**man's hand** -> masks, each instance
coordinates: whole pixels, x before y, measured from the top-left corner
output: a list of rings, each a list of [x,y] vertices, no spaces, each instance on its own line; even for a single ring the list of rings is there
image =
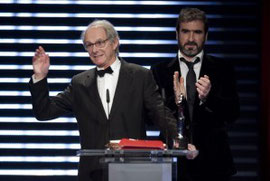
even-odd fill
[[[184,97],[186,97],[186,93],[184,85],[184,81],[183,77],[180,77],[179,79],[179,72],[175,71],[177,72],[174,72],[173,79],[174,87],[175,101],[177,105],[180,98],[181,93]]]
[[[193,159],[197,157],[198,153],[197,151],[198,151],[195,146],[195,145],[192,144],[188,144],[188,150],[190,151],[192,152],[190,152],[186,155],[187,159]]]
[[[196,83],[196,88],[198,93],[199,99],[203,101],[204,100],[206,99],[211,89],[211,82],[208,76],[206,75],[203,76],[205,77],[201,77]]]
[[[195,145],[189,143],[188,145],[187,143],[187,148],[185,148],[188,152],[187,151],[186,158],[188,159],[192,159],[196,158],[198,154],[198,150],[196,149]],[[180,148],[180,144],[181,140],[177,139],[174,139],[173,142],[173,149],[182,149],[184,148]]]
[[[50,59],[48,55],[45,51],[41,46],[39,46],[35,53],[34,57],[32,58],[32,62],[33,68],[35,79],[40,80],[46,77],[48,73],[50,64]]]

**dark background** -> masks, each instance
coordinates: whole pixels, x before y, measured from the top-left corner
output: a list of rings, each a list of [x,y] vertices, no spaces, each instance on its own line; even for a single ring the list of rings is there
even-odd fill
[[[269,51],[266,45],[269,43],[270,23],[269,13],[270,7],[266,0],[261,1],[251,0],[229,1],[225,0],[217,1],[152,1],[148,4],[143,1],[113,1],[107,4],[102,4],[106,1],[6,1],[0,0],[0,180],[52,180],[75,180],[78,157],[75,156],[78,149],[79,141],[76,122],[70,114],[58,121],[46,122],[39,122],[34,119],[31,109],[31,100],[27,84],[32,74],[31,59],[36,48],[41,44],[51,56],[51,69],[49,75],[49,80],[64,80],[58,78],[70,78],[74,75],[88,68],[87,66],[92,65],[79,40],[81,32],[93,19],[107,19],[115,25],[119,33],[121,41],[120,54],[125,60],[145,66],[149,66],[161,61],[168,61],[174,57],[177,49],[175,38],[175,25],[180,9],[184,7],[198,7],[207,13],[210,25],[208,40],[206,47],[208,53],[225,58],[234,65],[237,78],[237,84],[241,105],[241,114],[236,123],[228,128],[234,158],[238,171],[232,180],[237,181],[270,180],[269,173],[270,136],[269,79]],[[50,90],[58,92],[64,89],[68,81],[50,83]],[[85,67],[74,70],[76,65]],[[78,17],[78,15],[86,14],[86,17]],[[87,2],[81,5],[77,2]],[[68,64],[67,68],[60,67]],[[59,131],[68,131],[67,134]]]

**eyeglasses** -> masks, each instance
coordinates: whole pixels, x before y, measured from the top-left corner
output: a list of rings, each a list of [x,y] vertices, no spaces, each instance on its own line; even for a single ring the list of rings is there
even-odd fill
[[[97,48],[101,48],[105,47],[107,39],[108,40],[110,39],[108,38],[104,40],[100,40],[94,43],[86,43],[85,46],[86,49],[92,50],[94,46]]]

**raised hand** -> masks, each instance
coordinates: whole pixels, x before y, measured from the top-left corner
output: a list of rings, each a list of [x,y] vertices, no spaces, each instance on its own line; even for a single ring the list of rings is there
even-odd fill
[[[211,89],[211,82],[208,76],[206,75],[203,76],[205,77],[201,77],[198,81],[197,80],[196,87],[198,94],[200,100],[205,100],[207,97]]]
[[[179,100],[181,94],[185,97],[186,97],[186,93],[184,85],[184,78],[182,77],[179,78],[179,72],[175,71],[177,72],[174,72],[173,78],[174,88],[175,100],[176,104],[178,104]]]
[[[44,47],[39,46],[38,49],[37,48],[34,57],[33,55],[32,62],[33,68],[35,79],[41,80],[42,79],[46,77],[48,73],[50,64],[50,59],[48,55],[43,48]]]

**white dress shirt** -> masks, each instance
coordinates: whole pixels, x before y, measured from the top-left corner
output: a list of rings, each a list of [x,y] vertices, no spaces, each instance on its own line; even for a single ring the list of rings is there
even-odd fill
[[[111,66],[111,67],[114,73],[110,74],[107,73],[102,77],[97,76],[97,86],[100,98],[104,108],[107,118],[109,118],[109,114],[112,106],[114,97],[119,75],[121,64],[121,63],[117,56],[116,60]],[[110,100],[109,105],[106,100],[107,98],[106,94],[107,88],[109,91],[109,96]],[[97,70],[102,70],[102,69],[97,67]]]
[[[102,104],[106,114],[107,118],[109,118],[109,113],[111,109],[114,97],[117,84],[118,80],[121,63],[117,56],[115,63],[114,61],[114,63],[111,66],[113,73],[111,74],[107,74],[109,73],[104,74],[104,77],[101,77],[97,76],[97,84],[99,95],[101,99]],[[109,105],[106,100],[107,96],[106,97],[106,92],[107,88],[109,90],[109,94],[110,100]],[[36,79],[33,73],[32,77],[33,83],[36,83],[43,79]],[[102,70],[102,69],[97,67],[97,70]]]

